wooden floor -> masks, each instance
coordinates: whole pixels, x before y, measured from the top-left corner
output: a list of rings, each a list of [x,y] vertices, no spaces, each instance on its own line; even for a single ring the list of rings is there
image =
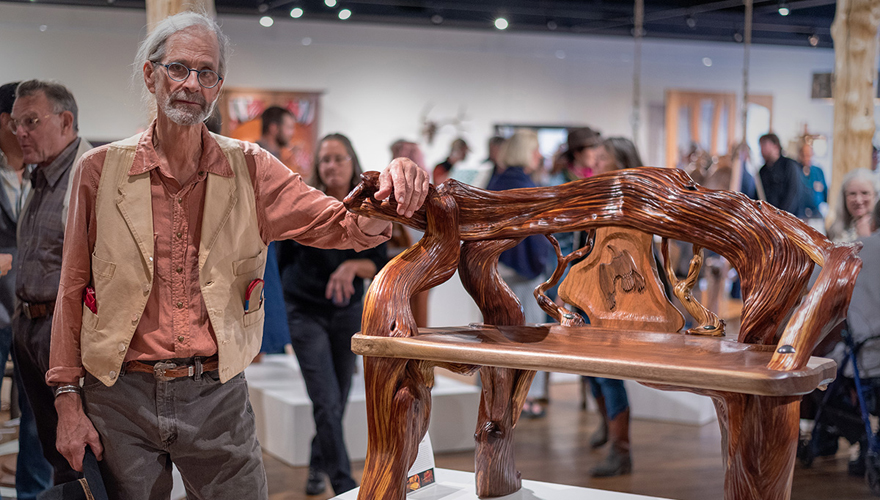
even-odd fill
[[[604,450],[596,452],[589,449],[588,437],[599,421],[596,413],[579,410],[578,384],[556,384],[551,387],[551,401],[545,418],[521,421],[516,430],[516,454],[518,467],[524,479],[529,479],[682,500],[709,500],[722,498],[723,480],[719,428],[713,424],[697,427],[640,420],[633,420],[631,427],[634,470],[631,475],[614,478],[594,479],[586,472],[603,458]],[[816,460],[810,470],[796,465],[792,495],[792,500],[865,500],[877,498],[870,494],[863,479],[848,476],[846,471],[847,457],[845,447],[836,457]],[[321,500],[333,497],[329,487],[325,496],[307,496],[303,492],[307,471],[305,467],[291,468],[268,455],[264,455],[269,484],[270,500]],[[473,452],[436,455],[435,460],[438,467],[460,470],[473,471]],[[364,462],[355,462],[356,479],[360,478]]]

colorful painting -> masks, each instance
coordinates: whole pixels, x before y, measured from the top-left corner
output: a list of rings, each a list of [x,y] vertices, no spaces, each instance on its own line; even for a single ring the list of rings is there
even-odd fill
[[[221,96],[219,106],[222,119],[222,134],[236,139],[255,142],[261,137],[261,114],[268,107],[275,105],[288,109],[295,118],[295,132],[288,146],[281,151],[280,160],[292,170],[301,174],[306,180],[310,177],[314,151],[317,142],[320,92],[275,91],[226,88]]]

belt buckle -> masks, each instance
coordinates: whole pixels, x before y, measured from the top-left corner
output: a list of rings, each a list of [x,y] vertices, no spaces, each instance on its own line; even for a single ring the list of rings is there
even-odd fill
[[[154,376],[157,380],[164,381],[169,381],[173,379],[173,377],[165,377],[166,370],[174,369],[178,366],[174,363],[170,362],[157,362],[154,366]]]

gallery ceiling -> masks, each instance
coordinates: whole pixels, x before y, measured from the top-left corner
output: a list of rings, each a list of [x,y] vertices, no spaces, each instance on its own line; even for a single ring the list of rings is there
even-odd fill
[[[310,19],[340,22],[433,27],[437,26],[481,30],[495,30],[506,22],[508,32],[563,33],[573,36],[586,35],[633,36],[634,0],[305,0],[215,0],[217,11],[222,14],[261,17]],[[742,0],[645,0],[644,29],[646,38],[677,39],[742,43],[743,37],[745,8]],[[832,47],[830,28],[835,12],[835,0],[754,0],[752,42],[761,44]],[[145,9],[145,0],[0,0],[22,3],[58,4],[88,7],[109,7],[125,9]]]

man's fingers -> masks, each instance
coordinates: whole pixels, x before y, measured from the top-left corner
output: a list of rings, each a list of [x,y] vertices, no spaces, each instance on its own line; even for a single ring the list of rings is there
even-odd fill
[[[398,179],[395,179],[395,196],[398,202],[398,214],[410,217],[413,210],[411,209],[413,194],[413,189],[414,173],[411,169],[399,168]]]
[[[391,194],[393,185],[392,181],[392,177],[388,170],[391,170],[387,168],[381,172],[379,178],[379,190],[375,193],[374,197],[379,200],[384,200]]]
[[[88,444],[96,457],[99,461],[103,459],[103,447],[101,443],[99,435],[95,432],[89,437]]]
[[[82,467],[84,456],[84,447],[80,447],[75,450],[69,451],[70,454],[65,456],[73,469],[79,472],[82,472],[83,466]]]

